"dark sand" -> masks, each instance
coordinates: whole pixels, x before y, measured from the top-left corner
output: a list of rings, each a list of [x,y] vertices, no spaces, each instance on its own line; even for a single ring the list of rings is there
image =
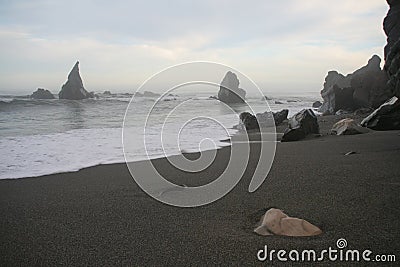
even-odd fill
[[[174,265],[232,265],[236,266],[261,264],[257,261],[256,252],[266,244],[271,249],[308,249],[321,250],[330,247],[336,248],[336,239],[343,238],[347,239],[349,249],[370,249],[375,254],[395,254],[400,261],[400,131],[378,132],[352,136],[326,136],[327,131],[337,117],[320,117],[322,137],[291,143],[279,143],[272,169],[263,185],[254,193],[248,193],[247,189],[254,167],[257,163],[257,144],[252,144],[251,160],[243,178],[233,191],[218,201],[200,208],[178,208],[165,205],[151,198],[141,191],[131,177],[125,164],[103,165],[84,169],[78,172],[51,175],[35,178],[0,181],[0,265],[114,265]],[[304,218],[318,226],[325,232],[321,236],[301,238],[272,236],[266,237],[254,235],[253,228],[267,207],[279,207],[290,215]],[[229,147],[218,151],[217,163],[199,174],[189,175],[169,167],[165,159],[154,160],[155,165],[172,180],[190,185],[202,184],[216,177],[223,169],[230,152]],[[350,150],[358,153],[347,156],[343,155]],[[341,266],[345,262],[335,262]]]

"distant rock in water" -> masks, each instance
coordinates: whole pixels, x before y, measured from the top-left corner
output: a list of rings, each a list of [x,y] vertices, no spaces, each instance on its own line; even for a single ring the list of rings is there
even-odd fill
[[[161,94],[154,93],[150,91],[144,91],[143,96],[146,97],[159,97],[160,95]]]
[[[38,88],[35,92],[34,91],[30,97],[30,98],[35,99],[53,99],[55,98],[53,94],[48,90],[40,88]]]
[[[139,92],[137,92],[135,93],[135,97],[159,97],[162,95],[155,93],[154,93],[150,91],[144,91],[143,93]]]
[[[240,82],[239,81],[236,74],[230,71],[228,71],[225,76],[221,82],[220,87],[220,89],[218,93],[218,99],[223,102],[226,103],[244,103],[245,101],[246,92],[244,89],[240,88],[239,87]]]
[[[67,82],[63,85],[61,90],[59,93],[59,98],[62,99],[79,100],[88,98],[92,98],[94,97],[94,93],[89,93],[89,92],[85,90],[81,77],[79,73],[79,61],[77,61],[68,76],[68,78]]]
[[[388,97],[386,87],[387,77],[384,71],[380,67],[381,59],[376,55],[372,56],[367,65],[346,76],[341,74],[336,71],[329,71],[325,79],[325,82],[321,94],[324,101],[322,105],[319,109],[319,112],[326,114],[333,114],[340,109],[352,111],[362,107],[376,107],[383,103]]]
[[[384,49],[386,62],[384,68],[387,74],[389,79],[388,84],[388,90],[391,96],[396,96],[400,98],[400,0],[387,0],[390,8],[384,20],[383,25],[384,30],[387,36],[387,44]]]
[[[376,130],[400,130],[400,100],[395,96],[394,96],[383,104],[361,122],[361,126]]]
[[[107,90],[103,92],[103,95],[111,95],[113,94],[109,91]]]
[[[284,133],[282,137],[282,142],[297,141],[303,139],[311,134],[319,134],[319,126],[317,118],[312,109],[304,109],[299,112],[289,119],[288,126]]]

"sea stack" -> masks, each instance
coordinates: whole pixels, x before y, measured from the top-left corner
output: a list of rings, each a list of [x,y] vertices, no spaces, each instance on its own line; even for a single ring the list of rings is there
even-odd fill
[[[228,71],[222,81],[220,85],[220,89],[218,93],[218,99],[223,102],[226,103],[244,103],[245,101],[246,92],[244,89],[240,88],[239,87],[240,82],[239,81],[236,74],[230,71]]]
[[[93,94],[92,94],[85,90],[81,77],[79,73],[79,61],[76,62],[76,63],[69,74],[67,82],[63,85],[61,90],[59,93],[59,99],[79,100],[93,97]]]

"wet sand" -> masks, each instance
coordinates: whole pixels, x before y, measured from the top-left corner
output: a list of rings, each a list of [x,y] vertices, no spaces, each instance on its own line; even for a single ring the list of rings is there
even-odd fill
[[[250,161],[241,181],[228,195],[212,204],[197,208],[179,208],[166,205],[151,198],[142,191],[132,179],[125,164],[100,165],[75,172],[12,180],[0,180],[0,265],[12,266],[53,265],[148,265],[152,266],[223,265],[246,266],[270,263],[257,261],[257,252],[265,246],[274,250],[308,249],[321,250],[336,247],[336,241],[340,238],[346,238],[349,249],[370,250],[375,254],[395,254],[400,261],[400,179],[400,131],[376,132],[351,136],[328,136],[327,132],[332,124],[338,117],[331,116],[320,118],[322,137],[288,143],[278,143],[275,160],[266,180],[256,192],[250,194],[247,190],[252,173],[258,162],[258,152],[260,144],[252,143]],[[321,236],[300,238],[273,236],[263,237],[253,233],[254,226],[268,207],[276,207],[282,209],[291,216],[304,218],[324,230]],[[189,174],[171,167],[165,158],[152,161],[158,170],[172,181],[193,186],[207,183],[222,173],[229,159],[230,151],[229,147],[218,150],[216,162],[201,173]],[[331,262],[324,263],[343,265],[345,262]],[[346,156],[350,150],[357,153]],[[274,265],[280,263],[275,257]]]

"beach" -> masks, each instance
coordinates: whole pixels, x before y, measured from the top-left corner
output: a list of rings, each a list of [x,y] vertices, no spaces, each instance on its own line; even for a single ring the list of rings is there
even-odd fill
[[[399,209],[400,131],[370,132],[365,134],[346,136],[328,136],[328,128],[341,117],[333,116],[318,117],[322,136],[297,142],[277,143],[276,154],[271,170],[261,187],[252,194],[247,191],[250,180],[258,159],[259,143],[251,143],[251,154],[247,169],[239,183],[229,194],[214,203],[196,208],[177,208],[160,203],[143,192],[131,177],[126,164],[114,164],[91,167],[75,172],[55,174],[33,178],[0,180],[0,262],[2,266],[63,265],[140,265],[153,266],[222,265],[249,266],[271,264],[268,260],[262,262],[257,259],[257,252],[266,245],[271,249],[297,250],[312,249],[319,251],[332,247],[337,249],[336,241],[343,237],[347,242],[346,249],[371,250],[373,255],[382,254],[394,254],[398,259],[400,247]],[[308,237],[259,236],[253,233],[256,224],[267,209],[273,207],[281,209],[291,216],[305,219],[323,229],[323,235]],[[189,174],[171,167],[165,158],[152,160],[157,169],[171,181],[194,186],[207,183],[222,173],[229,159],[230,147],[225,147],[218,150],[216,162],[202,172]],[[342,265],[349,263],[330,260],[326,256],[323,263]],[[281,264],[275,257],[273,264]],[[355,154],[344,155],[352,150]],[[134,165],[140,168],[141,161]],[[197,157],[195,153],[187,157]]]

